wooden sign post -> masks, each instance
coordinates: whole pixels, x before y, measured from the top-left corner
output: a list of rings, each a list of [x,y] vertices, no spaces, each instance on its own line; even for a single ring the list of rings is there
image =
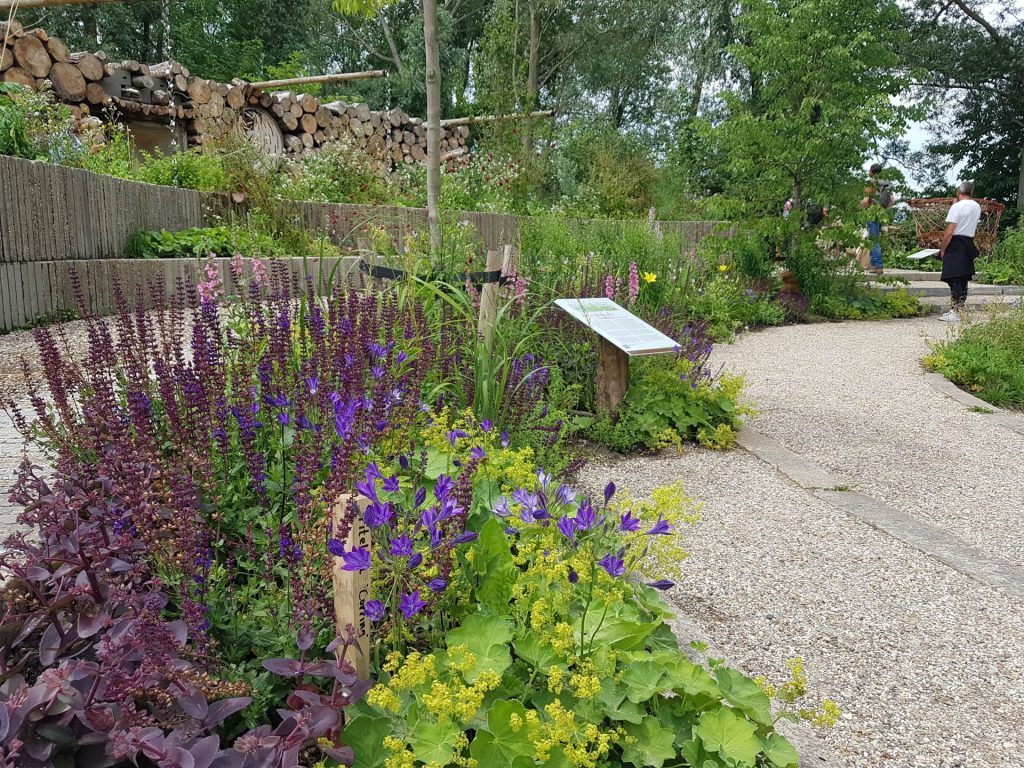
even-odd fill
[[[624,397],[628,388],[629,357],[674,352],[679,346],[676,342],[609,299],[596,298],[556,299],[555,304],[597,333],[599,337],[598,361],[595,384],[595,407],[599,413],[614,413]]]
[[[492,351],[495,326],[498,310],[499,279],[505,256],[501,250],[488,250],[486,255],[485,280],[481,287],[478,326],[478,332],[482,338],[488,354]],[[492,280],[489,278],[497,273],[497,278]]]
[[[343,634],[349,624],[362,633],[356,646],[357,655],[349,660],[356,669],[358,676],[365,679],[369,676],[369,638],[371,627],[364,608],[370,597],[371,571],[347,571],[342,568],[344,564],[341,558],[334,557],[332,582],[336,622],[339,634]],[[365,499],[359,498],[355,500],[358,512],[344,543],[347,552],[358,547],[371,550],[371,530],[365,524],[363,516],[367,503]],[[333,507],[333,530],[340,530],[351,496],[342,495]]]

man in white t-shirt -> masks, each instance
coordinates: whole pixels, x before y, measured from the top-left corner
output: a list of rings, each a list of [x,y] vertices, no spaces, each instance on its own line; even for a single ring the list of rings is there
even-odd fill
[[[938,319],[945,322],[959,322],[961,313],[966,303],[969,282],[975,272],[974,261],[979,252],[974,242],[974,238],[982,211],[980,204],[972,198],[975,184],[971,181],[965,181],[957,188],[957,201],[951,206],[946,219],[947,225],[942,238],[939,257],[943,264],[941,279],[949,285],[951,294],[952,308]]]

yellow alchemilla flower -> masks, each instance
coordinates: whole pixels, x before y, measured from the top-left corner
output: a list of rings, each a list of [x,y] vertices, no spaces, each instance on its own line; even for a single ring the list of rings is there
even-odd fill
[[[381,685],[377,685],[367,694],[367,702],[373,706],[392,712],[398,712],[400,708],[400,702],[397,694],[391,688]]]
[[[656,281],[657,277],[656,273],[644,272],[643,277],[644,281],[648,283],[653,283]]]

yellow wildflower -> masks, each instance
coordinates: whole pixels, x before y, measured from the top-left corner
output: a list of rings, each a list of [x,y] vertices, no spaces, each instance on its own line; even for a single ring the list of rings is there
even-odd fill
[[[729,265],[724,264],[720,264],[718,268],[721,273],[725,273],[730,269]]]
[[[656,273],[644,272],[643,277],[644,281],[648,283],[653,283],[656,281],[657,277]]]

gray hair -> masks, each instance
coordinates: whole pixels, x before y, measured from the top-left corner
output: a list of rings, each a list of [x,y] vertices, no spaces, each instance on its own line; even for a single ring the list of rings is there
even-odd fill
[[[967,196],[972,196],[975,188],[975,183],[971,180],[962,182],[958,187],[956,191],[960,194]]]

